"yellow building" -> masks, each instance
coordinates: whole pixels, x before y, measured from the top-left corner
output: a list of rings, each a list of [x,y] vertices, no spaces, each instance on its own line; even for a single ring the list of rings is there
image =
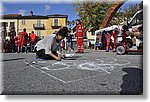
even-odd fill
[[[20,15],[14,18],[12,18],[16,20],[15,22],[16,26],[15,29],[16,33],[22,32],[25,27],[27,32],[27,33],[31,33],[31,31],[34,31],[36,35],[42,38],[45,36],[49,35],[47,34],[51,34],[55,31],[59,29],[61,28],[59,27],[66,26],[66,22],[67,22],[68,15],[56,14],[49,15],[45,16],[37,15],[33,15],[33,13],[29,14],[31,15],[25,16]],[[10,16],[5,16],[5,14],[2,18],[4,19],[6,23],[10,22],[9,20],[11,19],[8,19],[12,16],[8,15]]]
[[[27,32],[30,33],[32,32],[30,31],[34,31],[37,35],[37,36],[42,37],[49,35],[47,34],[51,34],[55,31],[59,29],[61,28],[59,27],[66,26],[66,24],[68,16],[67,15],[53,14],[55,15],[51,15],[43,16],[35,15],[23,16],[19,17],[19,25],[18,23],[19,27],[18,32],[20,32],[24,29],[22,28],[26,28]]]

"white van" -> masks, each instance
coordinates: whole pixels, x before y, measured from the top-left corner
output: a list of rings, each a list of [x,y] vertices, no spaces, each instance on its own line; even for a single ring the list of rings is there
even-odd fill
[[[129,33],[133,33],[132,30],[133,28],[137,27],[137,28],[143,25],[143,10],[138,10],[140,11],[137,11],[134,15],[127,23],[128,29],[129,29]],[[117,42],[122,41],[122,39],[121,32],[117,38]],[[122,28],[122,27],[117,27],[120,28],[120,32]],[[131,36],[127,37],[128,38],[132,39],[129,37]]]
[[[127,24],[128,28],[129,26],[129,31],[132,32],[132,28],[137,27],[139,27],[143,25],[143,10],[140,10],[135,13],[135,14]]]
[[[134,15],[127,23],[128,29],[129,27],[129,32],[133,33],[132,32],[132,28],[137,27],[139,27],[143,25],[143,10],[138,10],[140,11],[137,11]],[[101,34],[104,30],[106,31],[115,30],[113,29],[117,28],[121,31],[120,32],[117,37],[117,42],[118,42],[122,41],[121,30],[122,30],[122,26],[118,25],[115,25],[108,27],[98,30],[95,31],[95,42],[96,40],[96,35],[101,32]]]

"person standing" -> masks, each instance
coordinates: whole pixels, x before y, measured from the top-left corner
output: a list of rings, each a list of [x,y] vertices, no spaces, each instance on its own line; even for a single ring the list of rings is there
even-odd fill
[[[23,52],[23,47],[25,47],[25,52],[27,52],[27,47],[28,35],[26,31],[26,27],[25,29],[24,27],[23,32],[22,31],[20,36],[21,38],[20,37],[21,43],[21,52]]]
[[[72,44],[72,38],[71,31],[67,32],[70,34],[68,34],[67,43],[67,49],[69,52],[73,51]]]
[[[118,28],[115,28],[112,34],[112,35],[114,39],[113,53],[114,52],[116,52],[116,43],[118,31]]]
[[[107,32],[104,30],[102,33],[102,49],[105,50],[106,50],[106,38]]]
[[[82,25],[80,20],[78,18],[76,21],[76,36],[78,49],[76,52],[77,53],[84,53],[84,49],[83,38],[84,34],[83,36],[84,32],[83,34],[84,30],[84,29],[83,25]]]
[[[16,53],[20,53],[20,48],[21,44],[20,39],[20,33],[17,34],[19,35],[15,36],[15,45]]]
[[[106,52],[109,52],[109,49],[112,47],[110,46],[111,40],[111,35],[108,31],[107,33],[106,38]]]
[[[89,40],[89,46],[88,44],[89,49],[92,49],[92,44]]]
[[[29,36],[30,41],[29,39],[30,42],[31,52],[34,52],[34,47],[36,43],[36,33],[35,35],[33,30]]]

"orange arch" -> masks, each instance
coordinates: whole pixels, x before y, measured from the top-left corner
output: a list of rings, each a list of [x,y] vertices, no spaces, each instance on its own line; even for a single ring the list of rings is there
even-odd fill
[[[109,9],[105,16],[105,18],[104,18],[100,27],[100,28],[104,28],[107,27],[112,18],[117,11],[126,1],[127,0],[119,0],[114,3],[112,5]]]

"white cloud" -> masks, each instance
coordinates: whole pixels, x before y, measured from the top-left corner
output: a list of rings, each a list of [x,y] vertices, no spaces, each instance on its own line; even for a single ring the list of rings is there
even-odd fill
[[[51,8],[51,6],[49,5],[45,5],[45,12],[49,11]]]
[[[24,15],[26,11],[27,10],[20,9],[18,13]]]

